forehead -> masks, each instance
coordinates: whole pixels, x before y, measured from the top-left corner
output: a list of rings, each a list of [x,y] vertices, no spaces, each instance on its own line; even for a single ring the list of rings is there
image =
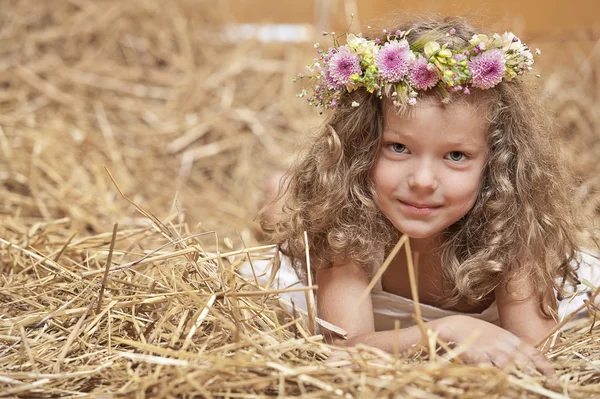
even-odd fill
[[[489,123],[487,119],[489,107],[485,101],[462,100],[445,105],[435,98],[424,98],[415,105],[400,110],[388,100],[382,101],[384,133],[405,136],[425,136],[430,140],[443,139],[476,142],[484,142]]]

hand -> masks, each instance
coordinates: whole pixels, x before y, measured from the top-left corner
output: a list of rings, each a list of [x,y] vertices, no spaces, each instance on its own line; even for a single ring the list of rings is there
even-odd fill
[[[544,355],[531,345],[523,341],[513,334],[493,324],[467,316],[458,315],[446,317],[427,324],[432,324],[433,329],[438,331],[440,338],[445,341],[464,345],[466,349],[460,357],[468,363],[484,365],[492,365],[502,368],[513,366],[521,368],[533,367],[548,376],[554,374],[554,369]],[[474,338],[476,333],[475,341],[469,341]]]

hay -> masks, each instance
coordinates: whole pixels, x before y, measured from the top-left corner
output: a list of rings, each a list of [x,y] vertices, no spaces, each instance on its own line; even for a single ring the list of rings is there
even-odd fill
[[[307,126],[316,124],[319,118],[294,98],[289,79],[308,57],[290,45],[229,44],[218,41],[217,5],[211,2],[105,1],[50,1],[42,3],[24,0],[5,6],[0,17],[0,194],[0,387],[0,397],[26,398],[71,397],[255,397],[259,396],[354,397],[392,396],[433,397],[588,397],[600,394],[600,331],[590,319],[565,332],[563,342],[549,354],[558,371],[552,378],[510,370],[463,365],[455,352],[435,353],[435,337],[431,336],[427,347],[405,356],[389,354],[362,345],[348,350],[348,357],[330,358],[334,350],[311,332],[314,316],[280,306],[275,290],[267,290],[235,272],[241,262],[272,259],[272,246],[259,244],[252,219],[260,197],[261,180],[288,161]],[[548,76],[547,93],[552,93],[554,106],[567,109],[561,116],[565,132],[579,153],[582,189],[577,198],[592,211],[597,207],[598,101],[597,58],[582,63],[577,86],[564,86],[565,78],[558,72]],[[123,194],[118,191],[103,165],[110,171]],[[590,56],[600,57],[598,48]]]

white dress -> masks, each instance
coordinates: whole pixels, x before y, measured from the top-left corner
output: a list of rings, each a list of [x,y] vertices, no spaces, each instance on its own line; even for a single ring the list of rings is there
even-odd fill
[[[412,316],[414,312],[414,300],[383,291],[380,279],[375,285],[371,293],[371,297],[376,331],[393,330],[397,319],[400,323],[400,328],[405,328],[415,324]],[[582,251],[578,276],[582,283],[569,290],[572,294],[559,301],[558,316],[560,320],[577,310],[591,294],[592,289],[582,282],[585,280],[596,287],[600,286],[600,263],[597,256]],[[494,302],[489,308],[480,313],[464,313],[447,310],[424,304],[420,304],[420,310],[423,321],[429,321],[448,316],[463,314],[495,324],[499,324],[499,318],[497,306]],[[296,287],[302,285],[288,258],[280,253],[281,261],[280,268],[274,280],[272,289],[283,289],[289,287]],[[279,294],[286,303],[293,302],[297,308],[307,309],[304,292],[294,292]],[[269,268],[272,261],[261,260],[252,262],[257,275]],[[249,265],[245,264],[239,268],[241,274],[248,277],[253,276]],[[267,284],[270,273],[266,274],[258,280],[263,284]],[[588,316],[585,309],[577,314],[576,318]],[[600,303],[600,297],[596,301]]]

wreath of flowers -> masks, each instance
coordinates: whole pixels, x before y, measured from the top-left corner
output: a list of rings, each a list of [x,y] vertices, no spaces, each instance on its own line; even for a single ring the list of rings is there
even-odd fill
[[[510,81],[531,70],[534,61],[531,49],[512,33],[494,34],[490,37],[482,34],[473,35],[466,47],[459,48],[454,41],[441,45],[431,37],[437,37],[434,32],[430,32],[409,43],[407,39],[410,31],[393,31],[383,30],[384,36],[373,40],[365,38],[361,35],[346,34],[346,44],[340,45],[335,33],[323,32],[324,36],[333,36],[334,46],[326,50],[321,49],[319,43],[314,44],[318,55],[307,67],[309,74],[299,74],[293,81],[307,79],[313,84],[309,91],[305,89],[297,96],[306,98],[310,105],[328,109],[336,108],[343,96],[359,88],[364,88],[382,98],[384,93],[392,97],[395,105],[415,105],[419,92],[436,89],[441,91],[446,100],[452,92],[470,93],[470,88],[491,89],[503,80]],[[450,29],[445,36],[455,36],[455,29]],[[351,106],[358,107],[359,103],[354,101]],[[535,54],[540,56],[540,50],[536,49]]]

